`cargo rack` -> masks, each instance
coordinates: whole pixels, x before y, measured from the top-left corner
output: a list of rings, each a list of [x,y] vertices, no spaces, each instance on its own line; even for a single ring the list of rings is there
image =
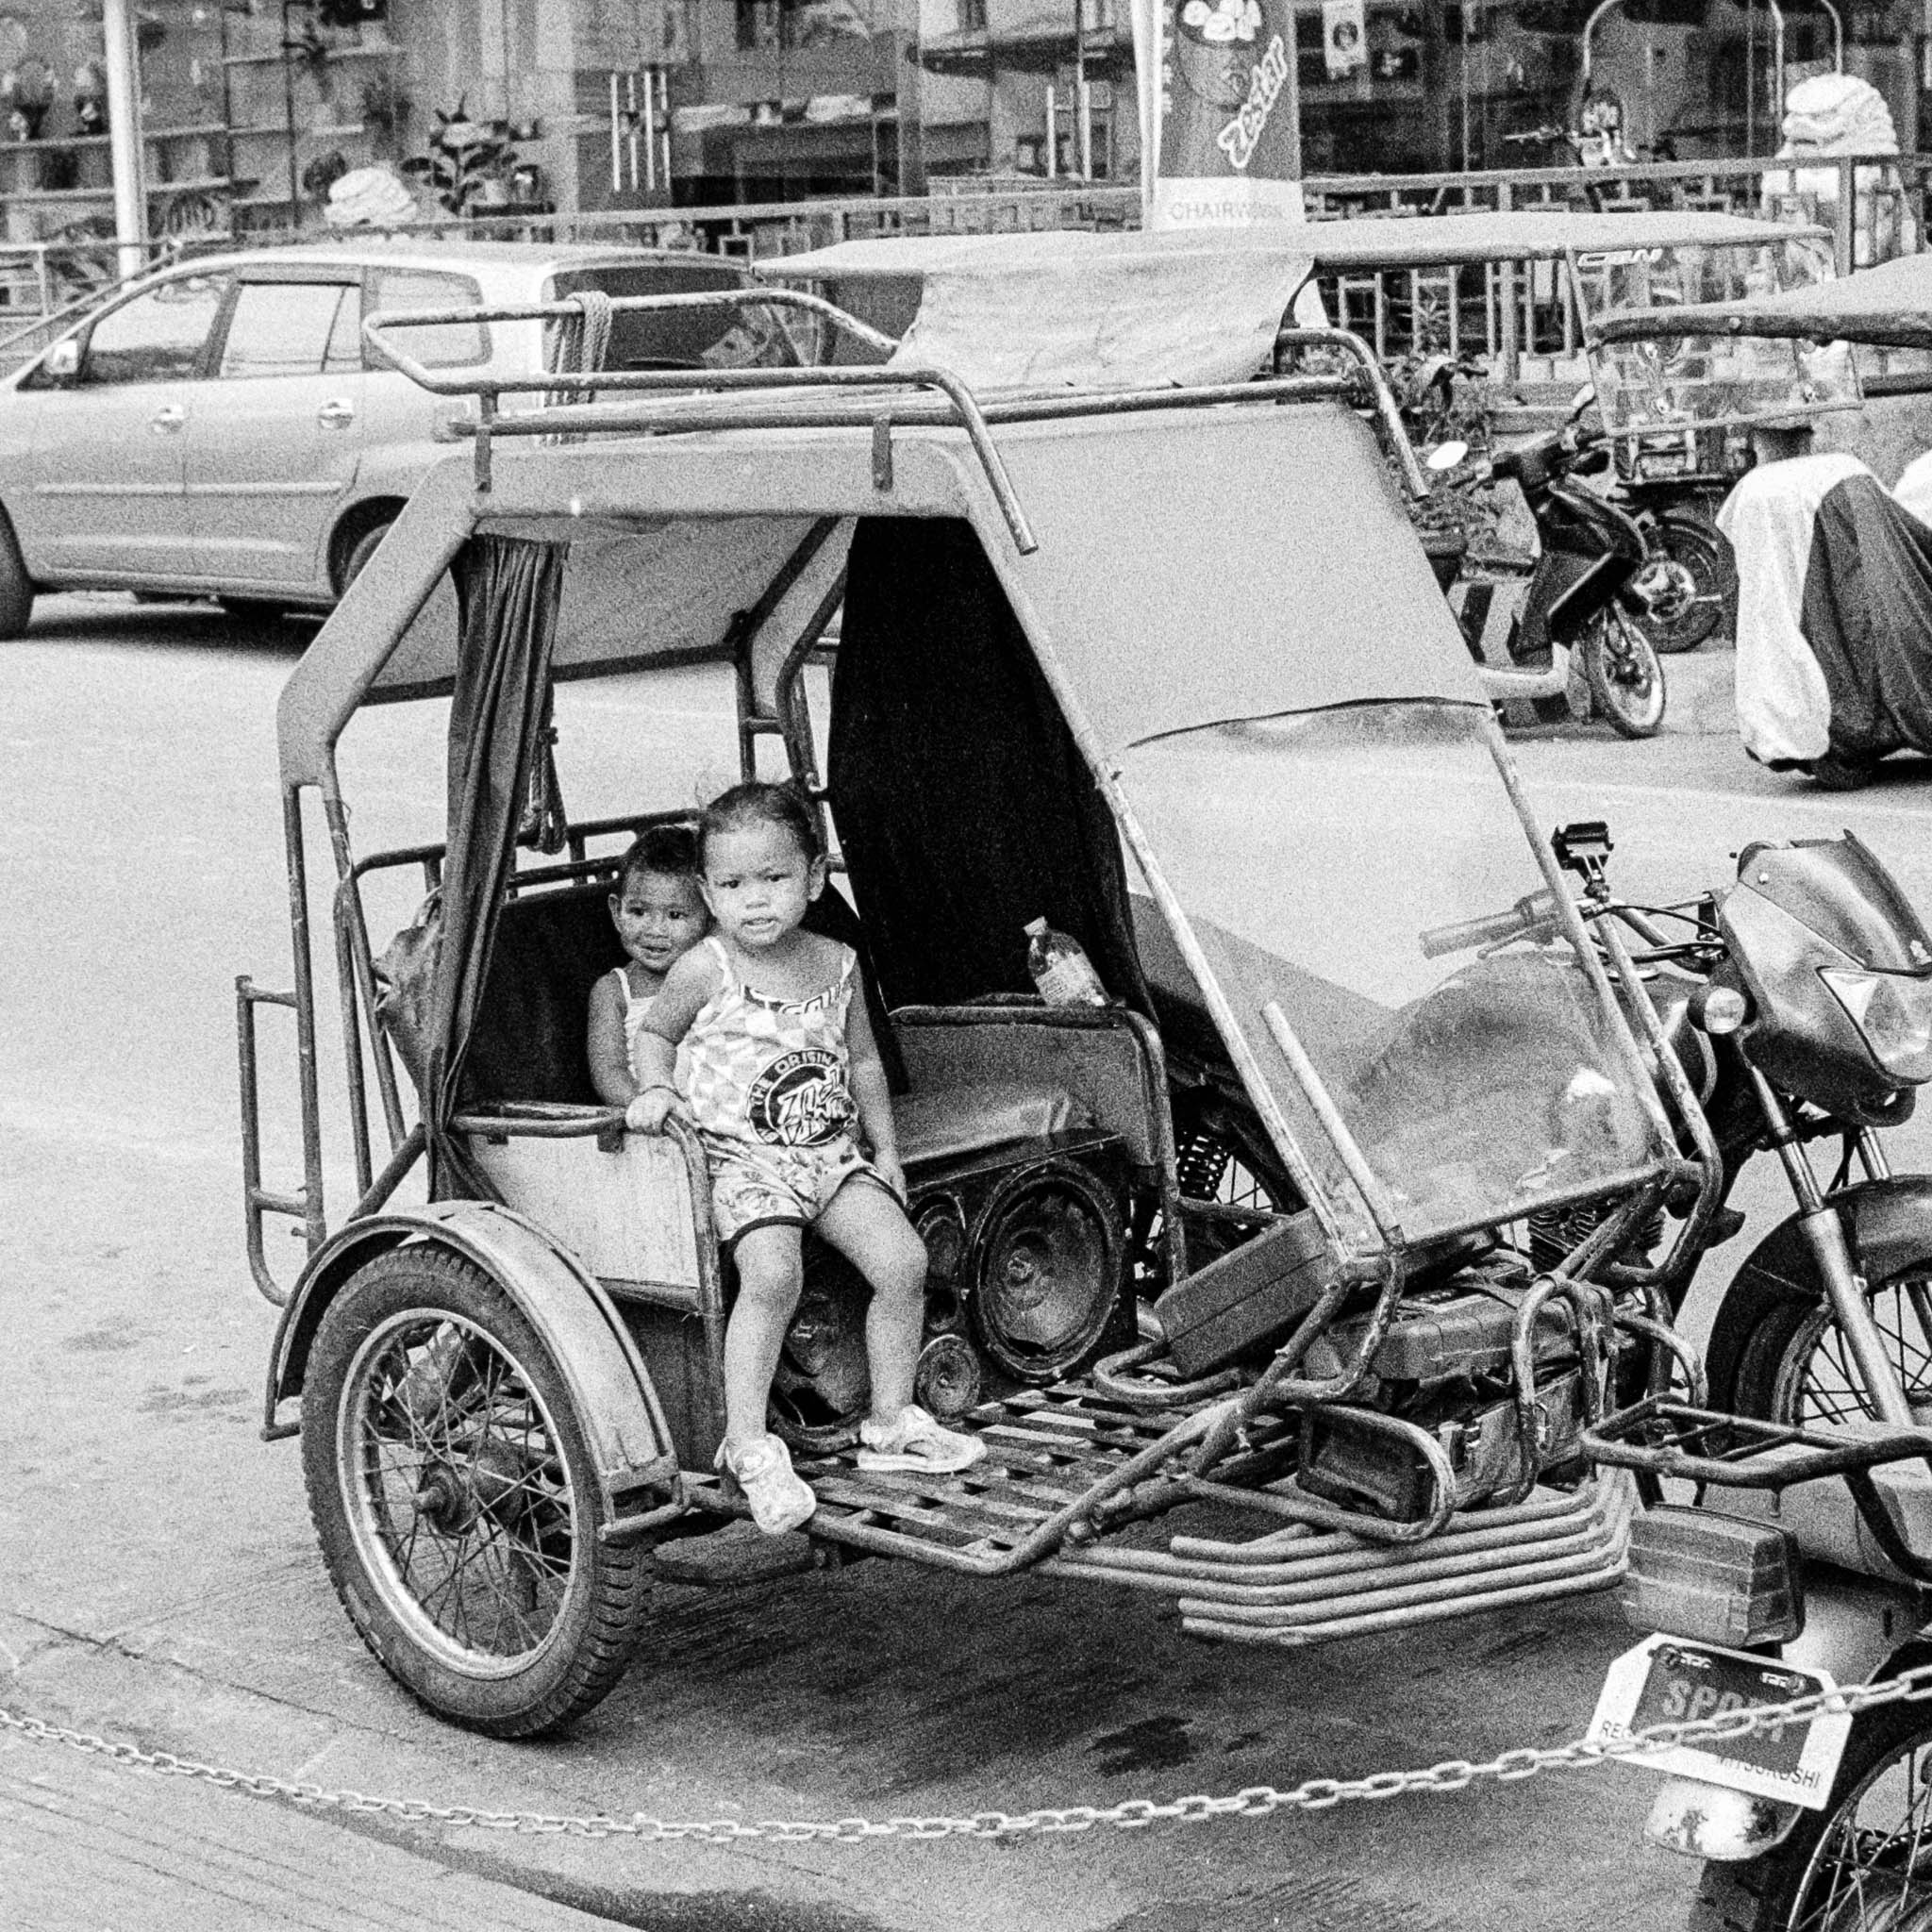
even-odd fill
[[[1628,1469],[1651,1479],[1677,1478],[1707,1488],[1746,1489],[1776,1493],[1806,1483],[1840,1477],[1846,1483],[1860,1516],[1888,1560],[1914,1582],[1932,1585],[1932,1559],[1912,1554],[1872,1478],[1874,1469],[1913,1460],[1922,1461],[1932,1475],[1932,1431],[1893,1431],[1869,1437],[1848,1438],[1705,1408],[1666,1395],[1653,1395],[1581,1431],[1580,1447],[1587,1463]]]
[[[376,359],[433,394],[476,399],[477,414],[448,425],[451,436],[474,440],[477,491],[491,490],[492,444],[500,437],[547,438],[747,428],[870,427],[874,476],[881,489],[891,487],[891,432],[901,426],[953,426],[966,433],[1019,553],[1030,556],[1039,545],[991,435],[991,425],[1225,405],[1338,401],[1371,413],[1379,439],[1408,494],[1419,502],[1431,492],[1372,349],[1350,331],[1289,328],[1278,335],[1275,349],[1314,348],[1340,354],[1352,366],[1346,371],[1195,386],[1009,392],[983,403],[956,373],[939,364],[823,364],[749,369],[555,370],[534,376],[429,368],[396,343],[394,332],[414,327],[519,322],[583,324],[592,306],[574,297],[552,302],[379,311],[362,322],[363,340]],[[899,342],[824,299],[799,291],[750,289],[600,299],[598,313],[668,312],[697,308],[794,309],[812,315],[872,352],[893,352]],[[540,407],[505,414],[502,399],[515,394],[544,397]],[[608,392],[634,399],[611,404],[597,399]]]

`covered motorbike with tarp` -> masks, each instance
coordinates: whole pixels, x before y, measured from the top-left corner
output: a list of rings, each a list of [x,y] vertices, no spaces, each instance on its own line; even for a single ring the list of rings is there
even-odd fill
[[[1740,559],[1738,715],[1746,750],[1768,765],[1804,769],[1836,789],[1863,783],[1880,758],[1896,749],[1932,750],[1932,527],[1854,455],[1840,448],[1762,464],[1740,480],[1720,515]],[[1667,310],[1607,313],[1595,326],[1608,355],[1641,349],[1667,364],[1694,355],[1796,357],[1799,371],[1843,371],[1857,346],[1922,352],[1932,348],[1932,258],[1917,255],[1813,287]],[[1932,391],[1932,374],[1894,371],[1867,386],[1894,397]]]
[[[682,1127],[642,1136],[594,1099],[582,1044],[590,987],[622,957],[604,903],[639,827],[691,818],[693,781],[789,774],[824,817],[841,874],[817,912],[858,948],[890,1073],[911,1215],[930,1258],[918,1399],[989,1451],[964,1477],[862,1471],[852,1452],[866,1401],[862,1283],[812,1245],[770,1414],[818,1497],[811,1543],[992,1578],[1025,1569],[1166,1594],[1197,1635],[1290,1646],[1607,1588],[1623,1574],[1632,1492],[1580,1462],[1584,1426],[1670,1373],[1673,1313],[1716,1187],[1709,1133],[1627,954],[1588,932],[1524,802],[1463,645],[1400,503],[1399,453],[1376,446],[1369,358],[1324,375],[1223,382],[1213,334],[1169,327],[1146,356],[1115,336],[1113,313],[1058,273],[1007,284],[1005,358],[1035,324],[1056,375],[979,388],[935,359],[760,374],[597,374],[596,395],[519,409],[517,386],[423,367],[401,315],[366,324],[374,350],[429,388],[480,406],[289,679],[278,723],[295,955],[291,992],[241,990],[250,1247],[261,1288],[284,1306],[266,1390],[269,1433],[299,1434],[320,1541],[345,1609],[386,1669],[444,1717],[502,1736],[552,1729],[597,1702],[640,1644],[653,1576],[716,1577],[719,1528],[744,1507],[713,1473],[732,1274],[713,1234],[703,1149]],[[358,852],[343,781],[345,741],[386,772],[369,810],[394,813],[425,741],[407,708],[447,705],[445,811],[415,841]],[[307,1182],[279,1193],[261,1181],[254,1033],[263,1003],[293,1008]],[[1025,924],[1041,916],[1082,942],[1113,997],[1104,1008],[1043,1006],[1027,977]],[[325,1025],[308,923],[310,819],[326,834],[340,1019]],[[1250,325],[1272,331],[1306,261],[1245,249]],[[266,1262],[264,1218],[299,1218],[308,1256],[286,1292]],[[326,1145],[317,1057],[338,1036],[348,1117]],[[734,770],[720,775],[691,693],[708,675]],[[1183,318],[1197,265],[1168,258],[1166,302]],[[782,291],[837,331],[867,340],[849,319]],[[433,898],[386,946],[413,891]]]

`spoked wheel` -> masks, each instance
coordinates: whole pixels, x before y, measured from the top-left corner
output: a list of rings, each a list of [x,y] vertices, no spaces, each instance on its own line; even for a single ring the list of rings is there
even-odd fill
[[[1737,589],[1736,561],[1727,540],[1704,517],[1679,512],[1660,517],[1656,527],[1653,551],[1634,583],[1651,600],[1648,611],[1636,621],[1657,652],[1671,654],[1691,651],[1712,635],[1735,629]]]
[[[304,1401],[304,1461],[310,1508],[334,1587],[358,1633],[389,1673],[439,1716],[495,1737],[525,1737],[559,1727],[596,1705],[622,1675],[641,1624],[649,1581],[641,1550],[604,1545],[598,1532],[610,1514],[561,1373],[525,1316],[478,1267],[445,1251],[413,1245],[383,1256],[358,1273],[327,1308],[310,1357]]]
[[[1932,1716],[1920,1703],[1877,1707],[1857,1717],[1826,1808],[1804,1812],[1787,1840],[1756,1860],[1707,1864],[1693,1924],[1715,1932],[1932,1932]]]
[[[1667,706],[1662,668],[1651,642],[1617,604],[1610,604],[1595,619],[1579,645],[1594,710],[1623,738],[1641,739],[1656,735],[1661,726]]]
[[[1712,1387],[1713,1403],[1724,1393],[1736,1413],[1828,1433],[1836,1427],[1877,1419],[1866,1397],[1846,1337],[1827,1304],[1780,1297],[1760,1307],[1745,1333],[1712,1337],[1712,1357],[1736,1358],[1736,1375],[1727,1391]],[[1912,1263],[1871,1291],[1870,1305],[1890,1361],[1916,1415],[1932,1422],[1932,1266],[1928,1257]]]

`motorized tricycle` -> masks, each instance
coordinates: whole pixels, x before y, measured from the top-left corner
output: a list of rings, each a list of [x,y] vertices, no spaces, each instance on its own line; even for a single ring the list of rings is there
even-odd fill
[[[1672,1295],[1705,1241],[1722,1166],[1695,1093],[1613,922],[1586,922],[1530,817],[1495,722],[1376,445],[1373,357],[1333,375],[1216,382],[1184,378],[1205,332],[1174,320],[1199,266],[1154,251],[1139,284],[1160,373],[1122,349],[1121,315],[1065,271],[1002,281],[1003,345],[1036,325],[1061,355],[1081,314],[1099,381],[978,390],[920,350],[880,366],[586,375],[586,395],[524,408],[540,385],[424,366],[408,335],[448,314],[370,318],[375,352],[475,412],[290,677],[278,722],[295,976],[285,993],[239,983],[249,1249],[258,1285],[283,1307],[267,1383],[267,1434],[296,1434],[323,1555],[346,1613],[385,1670],[442,1718],[502,1737],[552,1730],[608,1692],[647,1630],[653,1569],[743,1512],[713,1470],[733,1271],[714,1234],[704,1147],[686,1129],[638,1135],[593,1097],[583,1048],[589,990],[622,957],[605,906],[623,845],[641,825],[691,817],[689,724],[651,735],[653,679],[705,665],[730,678],[740,769],[791,776],[822,815],[841,868],[818,914],[858,949],[892,1083],[910,1214],[930,1257],[919,1398],[989,1453],[964,1475],[867,1473],[852,1452],[865,1400],[862,1286],[826,1252],[812,1252],[771,1407],[819,1502],[808,1536],[830,1559],[891,1557],[985,1578],[1026,1569],[1169,1595],[1197,1636],[1289,1647],[1609,1588],[1624,1574],[1632,1487],[1583,1466],[1581,1431],[1670,1376]],[[447,816],[415,843],[358,852],[338,746],[374,710],[446,705]],[[317,809],[327,839],[351,1206],[328,1213],[307,831]],[[282,1192],[261,1179],[255,1022],[264,1006],[293,1008],[306,1177]],[[1084,943],[1114,1003],[1054,1008],[1030,993],[1024,928],[1040,915]],[[632,756],[598,762],[586,683],[637,710],[621,741],[660,746],[648,799]],[[262,1226],[275,1214],[299,1222],[308,1256],[287,1289],[268,1266]],[[428,887],[435,902],[385,947],[380,903]],[[814,297],[773,291],[847,337],[864,329]],[[1255,292],[1268,338],[1282,309],[1278,282]],[[569,319],[567,303],[466,320]],[[628,804],[573,816],[572,792]]]

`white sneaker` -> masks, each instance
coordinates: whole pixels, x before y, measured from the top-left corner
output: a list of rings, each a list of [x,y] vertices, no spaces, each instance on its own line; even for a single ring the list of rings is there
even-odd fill
[[[817,1498],[810,1487],[793,1471],[786,1446],[780,1440],[767,1433],[734,1452],[721,1444],[715,1463],[744,1496],[757,1527],[767,1535],[777,1536],[799,1527],[815,1513]]]
[[[876,1472],[917,1471],[934,1474],[957,1474],[983,1458],[986,1445],[978,1438],[944,1429],[930,1414],[913,1404],[905,1407],[894,1424],[883,1424],[869,1419],[860,1424],[857,1462],[859,1469]]]

